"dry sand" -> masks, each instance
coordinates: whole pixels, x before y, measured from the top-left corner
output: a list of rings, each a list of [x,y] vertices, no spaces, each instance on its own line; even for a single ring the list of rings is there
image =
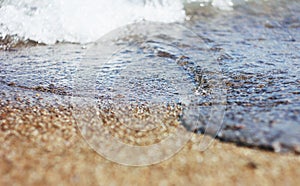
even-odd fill
[[[201,152],[199,148],[200,135],[195,135],[182,150],[171,158],[158,164],[141,167],[124,166],[107,160],[91,149],[79,133],[70,111],[63,107],[54,107],[22,106],[2,103],[0,111],[0,185],[224,185],[298,185],[300,181],[300,156],[295,154],[277,154],[273,152],[237,146],[231,143],[225,143],[215,140],[208,150]]]

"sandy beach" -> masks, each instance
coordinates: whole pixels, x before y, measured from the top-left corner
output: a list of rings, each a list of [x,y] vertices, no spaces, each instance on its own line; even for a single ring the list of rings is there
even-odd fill
[[[286,154],[281,154],[263,150],[237,146],[231,143],[224,143],[217,140],[205,151],[200,151],[199,143],[203,135],[194,135],[181,151],[169,159],[158,164],[139,167],[125,166],[107,160],[91,149],[80,134],[70,111],[64,107],[41,107],[37,106],[29,107],[17,102],[7,105],[2,100],[0,115],[0,140],[1,144],[0,153],[0,185],[187,185],[218,185],[222,184],[229,185],[295,185],[299,184],[300,168],[300,156],[294,153]]]

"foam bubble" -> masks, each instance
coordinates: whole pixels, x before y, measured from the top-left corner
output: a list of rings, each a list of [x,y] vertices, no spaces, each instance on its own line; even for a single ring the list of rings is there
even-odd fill
[[[185,14],[181,2],[177,0],[149,1],[139,2],[135,0],[116,0],[112,1],[100,0],[67,0],[63,1],[57,0],[50,1],[46,0],[12,0],[8,1],[4,0],[0,12],[0,32],[2,36],[11,35],[17,35],[25,39],[29,39],[43,43],[52,44],[58,41],[78,42],[83,43],[97,40],[101,36],[116,28],[126,24],[132,23],[139,20],[143,20],[166,22],[183,21]]]
[[[185,18],[184,4],[191,2],[209,2],[213,5],[223,9],[230,8],[232,4],[231,0],[115,0],[111,1],[105,0],[63,0],[65,1],[57,0],[0,0],[0,37],[11,36],[15,35],[24,40],[29,39],[40,43],[53,44],[57,42],[66,42],[85,43],[95,41],[102,36],[112,30],[124,25],[132,23],[140,20],[144,20],[169,23],[183,21]]]

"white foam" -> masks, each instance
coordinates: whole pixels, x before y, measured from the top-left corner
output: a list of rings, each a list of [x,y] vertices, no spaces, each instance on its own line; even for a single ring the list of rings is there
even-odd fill
[[[126,24],[132,23],[139,20],[144,20],[164,22],[172,22],[183,21],[185,17],[184,7],[184,3],[194,1],[196,0],[112,0],[50,0],[4,0],[0,1],[0,36],[4,37],[7,35],[16,35],[21,38],[25,39],[30,39],[41,43],[52,44],[58,41],[63,41],[84,43],[94,41],[98,39],[103,35],[116,28]],[[232,4],[231,0],[197,0],[199,2],[209,2],[213,5],[223,9],[230,8]]]

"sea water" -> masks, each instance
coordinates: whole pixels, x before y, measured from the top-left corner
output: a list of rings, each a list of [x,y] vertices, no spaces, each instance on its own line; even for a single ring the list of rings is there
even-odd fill
[[[292,151],[299,152],[300,146],[300,66],[299,62],[300,38],[300,4],[298,0],[251,1],[207,0],[197,1],[155,0],[135,1],[131,0],[101,1],[74,1],[2,0],[0,11],[0,32],[1,36],[0,67],[0,75],[1,99],[9,100],[14,99],[14,94],[47,94],[49,99],[59,100],[63,96],[87,97],[91,87],[97,98],[112,100],[111,96],[120,97],[125,101],[132,101],[129,97],[135,97],[141,101],[156,102],[171,101],[177,103],[190,103],[182,98],[182,94],[197,96],[196,101],[191,103],[200,108],[190,113],[182,124],[190,130],[196,129],[186,124],[197,120],[199,125],[194,132],[208,134],[214,136],[222,124],[222,129],[216,136],[221,139],[246,145],[262,147],[279,151]],[[216,123],[207,123],[215,105],[226,108],[223,119]],[[143,27],[129,26],[123,26],[135,22],[142,23],[153,23]],[[74,76],[78,79],[76,88],[83,88],[74,92]],[[214,93],[223,93],[225,100],[221,97]],[[33,42],[38,46],[31,47]],[[83,71],[78,71],[79,66]],[[212,96],[217,95],[217,100]],[[17,44],[24,42],[22,46]]]

